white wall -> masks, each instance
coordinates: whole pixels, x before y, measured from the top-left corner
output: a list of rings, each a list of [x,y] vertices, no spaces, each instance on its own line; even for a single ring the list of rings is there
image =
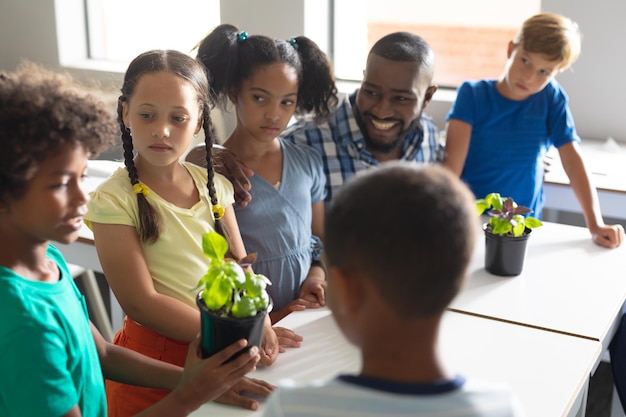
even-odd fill
[[[569,16],[580,23],[584,36],[582,56],[572,70],[558,76],[571,98],[571,105],[579,132],[583,137],[602,139],[609,136],[626,143],[626,125],[623,121],[626,113],[626,78],[622,74],[626,64],[626,54],[621,53],[620,44],[626,37],[626,2],[619,0],[596,0],[592,2],[564,0],[542,0],[543,10],[558,12]],[[23,57],[50,67],[60,67],[56,42],[57,36],[54,10],[55,0],[0,0],[0,70],[13,70]],[[322,19],[327,13],[327,2],[318,0],[221,0],[221,13],[223,21],[229,21],[251,33],[260,32],[279,37],[288,37],[300,34],[308,35],[326,49],[325,42],[321,37],[329,24]],[[118,87],[121,79],[120,73],[73,69],[72,73],[83,79],[97,79]],[[449,106],[449,97],[439,91],[428,111],[441,125]],[[313,21],[305,21],[303,14],[316,10],[317,15]],[[81,2],[76,0],[56,0],[60,3]],[[121,26],[127,25],[133,23],[124,21]]]
[[[0,70],[13,70],[21,58],[28,58],[52,66],[58,66],[58,50],[56,44],[56,26],[54,16],[54,0],[0,0]]]
[[[543,10],[561,13],[578,22],[583,34],[582,53],[580,59],[573,65],[573,71],[567,71],[558,77],[570,97],[571,107],[579,134],[584,138],[604,139],[610,136],[622,142],[626,142],[626,78],[623,71],[626,66],[626,56],[623,52],[623,43],[626,38],[626,2],[619,0],[576,1],[568,0],[543,0]]]
[[[287,39],[295,36],[304,35],[314,40],[324,51],[328,51],[328,21],[329,5],[327,0],[265,0],[261,1],[239,0],[222,0],[220,8],[221,21],[230,23],[249,33],[260,33],[271,37]]]

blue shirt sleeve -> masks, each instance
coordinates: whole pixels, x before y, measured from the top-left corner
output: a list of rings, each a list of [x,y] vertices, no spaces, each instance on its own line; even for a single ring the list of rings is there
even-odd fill
[[[580,143],[581,140],[576,131],[573,117],[568,104],[569,100],[566,93],[557,81],[553,79],[549,84],[545,87],[548,93],[547,97],[551,102],[549,107],[548,120],[548,134],[553,145],[557,148],[569,143],[574,142]]]
[[[457,88],[457,95],[445,120],[456,119],[467,123],[473,125],[475,118],[475,104],[473,87],[470,82],[464,82]]]

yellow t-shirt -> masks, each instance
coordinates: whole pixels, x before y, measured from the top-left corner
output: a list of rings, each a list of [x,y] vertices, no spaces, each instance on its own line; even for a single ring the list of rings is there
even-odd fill
[[[202,235],[214,229],[214,221],[207,186],[207,169],[188,163],[183,163],[193,178],[201,200],[190,209],[180,208],[165,200],[152,190],[146,198],[158,213],[161,219],[161,229],[159,239],[154,244],[142,244],[145,258],[157,292],[177,299],[195,308],[195,296],[199,290],[194,290],[199,280],[207,272],[208,262],[202,250]],[[137,201],[126,168],[120,168],[92,193],[85,219],[89,222],[126,225],[139,228],[139,221]],[[234,203],[233,185],[224,177],[216,173],[213,180],[220,206],[227,207]]]

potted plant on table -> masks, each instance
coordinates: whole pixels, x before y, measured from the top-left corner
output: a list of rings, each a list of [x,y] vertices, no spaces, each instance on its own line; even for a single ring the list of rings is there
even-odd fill
[[[503,197],[497,193],[491,193],[483,198],[476,200],[476,205],[479,216],[485,213],[489,216],[488,222],[483,225],[486,240],[485,257],[485,269],[492,274],[503,276],[515,276],[521,274],[526,253],[527,241],[533,229],[542,225],[541,221],[535,217],[525,216],[533,211],[527,207],[517,205],[511,197]]]
[[[206,274],[199,281],[198,288],[201,288],[196,299],[201,315],[201,349],[203,357],[211,356],[236,341],[243,338],[248,341],[248,346],[260,346],[265,318],[267,313],[271,306],[270,297],[265,288],[272,283],[263,275],[245,271],[244,267],[252,263],[256,258],[255,254],[249,255],[238,263],[234,260],[226,258],[228,247],[226,239],[218,233],[213,231],[203,235],[203,251],[210,260],[210,264]]]

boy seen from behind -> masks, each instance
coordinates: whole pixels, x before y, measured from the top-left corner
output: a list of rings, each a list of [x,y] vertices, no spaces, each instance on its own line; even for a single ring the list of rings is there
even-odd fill
[[[327,302],[339,327],[349,341],[361,349],[362,367],[360,375],[342,375],[322,386],[277,390],[267,404],[266,416],[376,415],[507,416],[522,416],[517,397],[505,387],[469,381],[460,376],[448,373],[440,359],[437,343],[440,324],[444,311],[462,286],[474,245],[478,223],[472,195],[468,188],[445,168],[436,166],[425,167],[410,163],[396,161],[366,172],[347,183],[334,198],[327,212],[325,223],[325,253],[328,271],[328,289]]]

